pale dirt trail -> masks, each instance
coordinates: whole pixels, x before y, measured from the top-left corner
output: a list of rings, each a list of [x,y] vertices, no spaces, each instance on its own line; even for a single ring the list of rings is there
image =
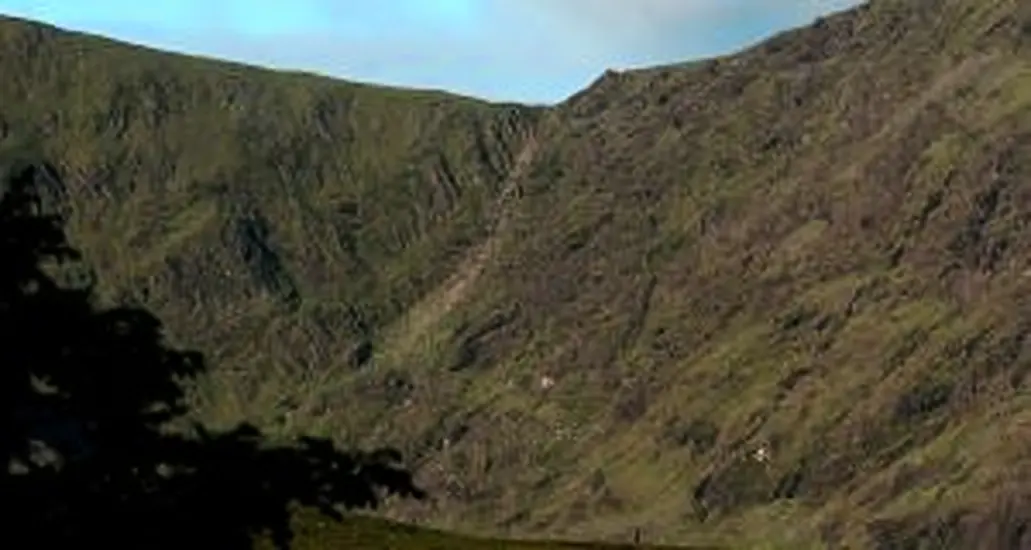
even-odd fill
[[[490,227],[484,241],[470,249],[449,278],[411,307],[401,320],[388,330],[384,341],[388,347],[385,353],[396,357],[406,355],[435,324],[461,302],[488,264],[495,258],[500,239],[510,217],[509,201],[517,194],[517,190],[536,154],[537,144],[535,136],[531,134],[516,158],[499,195],[492,207]]]

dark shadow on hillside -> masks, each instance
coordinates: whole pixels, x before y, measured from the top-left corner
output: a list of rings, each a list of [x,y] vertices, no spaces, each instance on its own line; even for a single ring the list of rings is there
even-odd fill
[[[43,214],[37,184],[54,171],[27,165],[14,171],[0,203],[0,451],[6,463],[0,477],[0,505],[4,511],[0,548],[82,546],[148,548],[249,548],[256,534],[267,532],[283,547],[290,539],[289,521],[293,505],[311,506],[337,518],[341,510],[376,506],[386,494],[422,498],[396,451],[342,452],[325,440],[302,438],[293,446],[269,446],[255,427],[245,425],[227,433],[211,433],[196,425],[191,433],[171,432],[167,427],[186,413],[181,381],[197,376],[206,369],[201,354],[170,349],[162,342],[161,323],[146,310],[131,308],[102,309],[93,304],[91,284],[61,285],[43,270],[48,263],[75,261],[79,255],[67,245],[59,218]]]

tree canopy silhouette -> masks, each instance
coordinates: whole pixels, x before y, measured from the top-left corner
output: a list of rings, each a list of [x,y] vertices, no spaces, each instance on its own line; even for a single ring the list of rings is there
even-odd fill
[[[289,544],[291,506],[310,506],[339,519],[341,509],[375,507],[386,494],[422,498],[396,451],[342,452],[325,439],[303,438],[291,445],[270,445],[258,429],[246,424],[227,432],[213,433],[196,424],[189,430],[171,430],[170,423],[184,418],[187,411],[181,382],[206,370],[200,353],[171,349],[163,342],[161,322],[146,310],[127,307],[101,308],[95,303],[92,283],[59,284],[45,266],[79,259],[79,254],[67,243],[60,216],[44,213],[39,188],[45,178],[57,178],[55,170],[45,165],[25,164],[12,170],[0,202],[0,374],[0,448],[7,465],[0,474],[0,497],[5,537],[39,546],[96,542],[110,547],[157,548],[189,547],[250,548],[255,534],[268,533],[281,548]]]

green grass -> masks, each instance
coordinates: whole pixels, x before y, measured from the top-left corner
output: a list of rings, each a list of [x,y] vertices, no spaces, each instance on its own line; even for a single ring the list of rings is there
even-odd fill
[[[394,505],[384,515],[457,531],[495,536],[615,540],[640,527],[656,542],[801,548],[834,539],[863,547],[926,538],[923,529],[945,524],[960,542],[1016,529],[1031,462],[1023,448],[1029,356],[1024,318],[1031,253],[1025,232],[1031,103],[1023,8],[1011,0],[883,1],[718,59],[608,74],[565,103],[546,109],[493,104],[436,93],[391,89],[163,54],[15,21],[0,21],[0,70],[12,83],[0,89],[0,152],[27,142],[58,164],[71,183],[63,192],[73,239],[97,269],[108,301],[140,301],[164,319],[177,340],[205,352],[216,374],[194,392],[199,417],[219,425],[247,418],[280,435],[314,432],[353,445],[393,444],[402,449],[437,505]],[[371,522],[355,532],[328,528],[304,539],[396,534],[398,544],[514,544],[415,532]],[[760,467],[750,457],[759,444],[770,444],[774,458]],[[530,143],[537,145],[521,169],[516,160]],[[538,384],[546,374],[558,383],[546,392]]]
[[[424,528],[418,528],[373,518],[351,517],[339,523],[302,513],[296,523],[294,548],[300,550],[334,548],[392,550],[573,550],[617,550],[635,548],[647,548],[658,550],[671,547],[650,546],[646,547],[623,544],[582,543],[554,541],[528,541],[506,540],[463,536]],[[257,549],[272,548],[266,541],[259,541]]]

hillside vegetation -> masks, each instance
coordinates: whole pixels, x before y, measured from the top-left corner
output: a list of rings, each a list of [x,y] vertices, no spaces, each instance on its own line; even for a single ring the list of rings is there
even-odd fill
[[[504,540],[464,536],[367,517],[350,517],[339,523],[331,521],[311,513],[300,513],[295,523],[296,538],[292,547],[298,550],[321,550],[329,548],[338,548],[352,550],[630,550],[644,547],[627,544],[607,544],[576,542]],[[267,540],[260,540],[256,545],[257,550],[271,550]],[[648,550],[665,550],[684,549],[678,546],[672,547],[648,546]],[[714,550],[703,547],[693,547],[687,550]]]
[[[78,246],[87,251],[111,300],[142,302],[166,318],[179,338],[197,345],[228,368],[233,397],[222,393],[218,415],[279,415],[305,379],[346,364],[349,370],[366,362],[375,333],[448,275],[454,262],[485,232],[487,215],[537,113],[520,107],[488,105],[463,98],[337,82],[312,76],[280,73],[156,52],[21,21],[4,20],[0,33],[4,86],[0,92],[0,126],[9,150],[53,158],[70,184],[60,191],[70,210],[69,228]],[[341,391],[332,397],[344,405],[351,397]],[[317,410],[305,410],[301,416],[317,417]]]
[[[193,392],[198,415],[216,424],[248,419],[277,434],[317,433],[350,445],[396,444],[410,461],[432,501],[394,505],[390,517],[470,533],[524,537],[626,541],[639,528],[648,542],[866,548],[1018,548],[1030,545],[1031,309],[1031,6],[1017,0],[876,0],[723,58],[605,75],[583,91],[550,109],[490,104],[443,94],[381,88],[165,54],[17,20],[0,20],[0,148],[45,156],[59,166],[69,184],[53,193],[70,214],[69,231],[96,269],[107,300],[145,305],[167,323],[176,339],[204,352],[217,371]]]

